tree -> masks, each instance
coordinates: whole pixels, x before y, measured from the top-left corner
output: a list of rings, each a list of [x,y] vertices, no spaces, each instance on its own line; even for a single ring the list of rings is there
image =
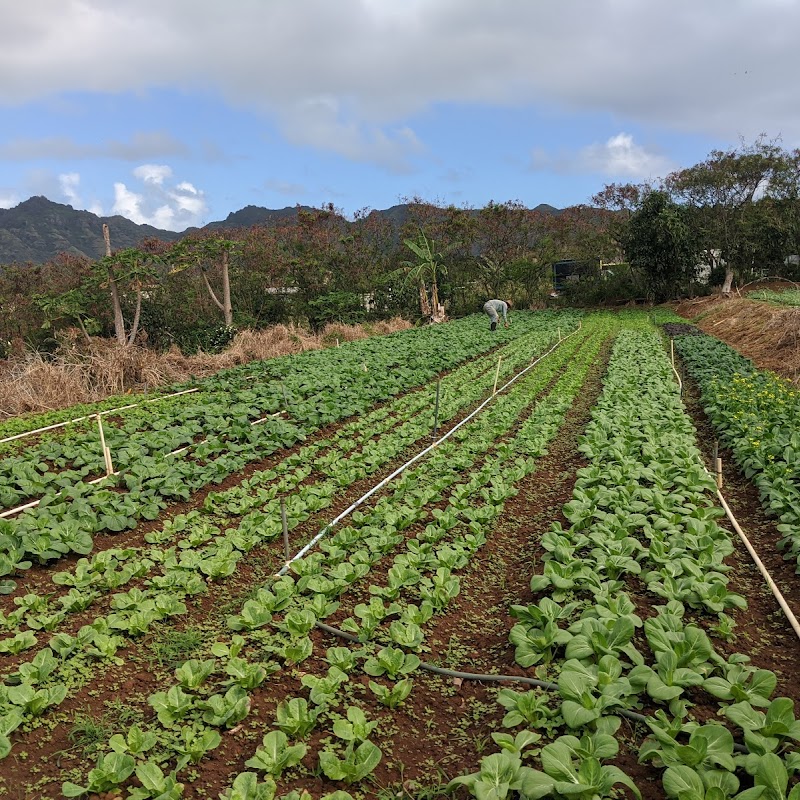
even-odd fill
[[[233,311],[231,297],[230,262],[231,256],[239,250],[239,243],[219,236],[213,235],[205,238],[181,240],[172,247],[169,258],[173,273],[195,268],[200,269],[204,284],[212,301],[223,314],[225,327],[233,326]],[[218,268],[221,274],[221,298],[211,285],[208,274]]]
[[[687,205],[692,211],[699,240],[706,251],[717,250],[726,267],[722,293],[729,297],[735,275],[745,275],[758,263],[759,255],[750,236],[758,226],[752,224],[753,215],[766,209],[757,207],[762,198],[797,200],[800,180],[798,150],[788,154],[774,141],[768,141],[763,134],[751,145],[741,144],[739,148],[727,151],[713,150],[706,160],[692,167],[672,173],[665,179],[665,187],[674,197]]]
[[[54,323],[62,319],[74,320],[78,325],[87,343],[92,342],[87,328],[87,323],[93,328],[97,321],[92,319],[89,309],[91,301],[82,290],[76,288],[59,295],[34,295],[34,301],[45,317],[42,328],[51,328]]]
[[[447,274],[447,270],[443,260],[444,255],[435,249],[435,243],[426,236],[421,229],[416,239],[405,238],[404,243],[417,257],[415,261],[404,261],[403,265],[408,269],[408,279],[418,284],[420,303],[420,310],[423,317],[430,317],[432,321],[440,321],[443,317],[440,310],[438,282],[440,277]],[[431,289],[430,301],[428,298],[426,282],[430,283]]]
[[[134,343],[139,330],[143,292],[143,288],[157,278],[155,267],[159,261],[158,257],[150,253],[146,253],[136,248],[127,248],[112,255],[108,235],[108,227],[103,225],[107,248],[107,255],[92,265],[94,277],[89,283],[95,283],[101,287],[110,289],[114,319],[115,333],[118,343],[123,346],[128,346]],[[122,309],[121,295],[126,287],[133,288],[136,297],[134,315],[129,331],[127,331]]]
[[[531,214],[523,205],[517,202],[498,203],[490,202],[477,213],[476,249],[478,253],[477,272],[486,294],[490,297],[503,297],[507,295],[507,291],[521,265],[530,261],[535,244],[535,234]]]
[[[687,286],[693,277],[697,258],[691,230],[687,222],[687,211],[672,201],[666,193],[661,191],[653,191],[646,195],[639,209],[630,217],[625,242],[625,251],[631,266],[641,272],[648,300],[659,302],[674,298]]]

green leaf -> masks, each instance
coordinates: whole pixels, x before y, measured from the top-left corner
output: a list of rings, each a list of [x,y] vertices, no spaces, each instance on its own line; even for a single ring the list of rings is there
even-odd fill
[[[668,797],[675,798],[681,798],[685,795],[696,796],[703,798],[705,795],[705,787],[700,777],[696,771],[689,766],[679,765],[681,766],[668,767],[663,776],[663,783],[664,789]]]

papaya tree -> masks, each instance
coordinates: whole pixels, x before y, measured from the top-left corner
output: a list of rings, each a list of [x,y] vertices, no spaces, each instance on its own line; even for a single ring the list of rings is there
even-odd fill
[[[158,277],[156,268],[159,262],[158,256],[144,252],[136,248],[127,248],[112,254],[108,234],[108,226],[104,224],[103,228],[106,241],[106,256],[92,265],[93,280],[89,281],[100,288],[108,288],[110,292],[116,339],[121,346],[133,345],[139,330],[143,292],[146,286],[152,284]],[[134,316],[129,328],[126,326],[122,308],[122,296],[131,290],[135,293]]]
[[[169,259],[172,274],[187,270],[199,269],[205,286],[212,301],[223,314],[224,324],[229,327],[233,325],[233,312],[231,296],[230,264],[231,258],[241,248],[239,243],[220,236],[211,236],[206,238],[192,239],[184,239],[178,242],[171,248]],[[221,284],[221,291],[215,291],[208,276],[215,271],[219,272]]]
[[[91,343],[89,329],[95,330],[97,326],[97,320],[92,317],[90,311],[91,300],[81,289],[76,288],[59,295],[36,294],[33,298],[34,302],[43,314],[45,318],[41,328],[52,328],[56,322],[65,319],[76,322],[86,342]]]

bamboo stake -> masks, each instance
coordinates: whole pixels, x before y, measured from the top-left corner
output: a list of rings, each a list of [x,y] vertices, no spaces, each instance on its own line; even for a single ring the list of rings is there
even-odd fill
[[[110,451],[106,443],[102,421],[99,412],[96,416],[99,430],[100,438],[106,471],[106,476],[110,476],[114,471]]]
[[[674,370],[675,368],[675,362],[674,343],[674,339],[670,337],[670,344],[671,356],[672,366]]]
[[[718,489],[721,489],[723,486],[722,463],[722,459],[718,457],[715,460],[716,482]]]
[[[499,357],[498,359],[492,395],[494,396],[496,394],[500,368],[502,357]]]

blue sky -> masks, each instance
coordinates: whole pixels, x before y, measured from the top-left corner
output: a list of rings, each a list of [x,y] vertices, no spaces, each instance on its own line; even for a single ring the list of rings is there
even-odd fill
[[[348,215],[363,207],[386,208],[409,196],[478,208],[491,200],[562,206],[586,202],[607,183],[652,180],[702,160],[712,148],[732,146],[765,133],[791,149],[800,145],[800,94],[796,87],[800,0],[311,0],[28,0],[24,3],[0,0],[0,207],[8,208],[36,194],[104,215],[119,214],[174,231],[220,219],[248,204],[271,207],[333,203]]]

